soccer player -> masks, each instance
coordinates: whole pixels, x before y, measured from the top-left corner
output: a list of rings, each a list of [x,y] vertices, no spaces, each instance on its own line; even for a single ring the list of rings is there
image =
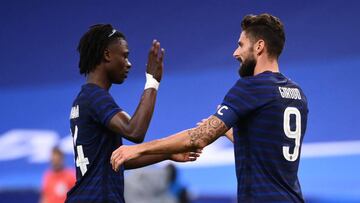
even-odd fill
[[[131,66],[128,58],[129,52],[128,45],[124,35],[120,32],[115,30],[110,24],[99,24],[91,27],[82,37],[78,46],[80,57],[79,65],[80,73],[86,75],[86,81],[73,103],[70,116],[70,122],[73,138],[77,181],[74,187],[68,192],[66,202],[124,202],[124,179],[123,170],[141,167],[167,159],[178,161],[193,161],[199,155],[195,153],[167,154],[144,156],[127,162],[116,172],[112,168],[109,160],[112,152],[118,147],[122,145],[122,137],[137,143],[142,142],[148,128],[154,108],[157,91],[162,76],[164,49],[160,49],[160,43],[154,39],[149,53],[146,71],[146,82],[143,94],[134,115],[131,117],[117,105],[109,92],[111,85],[123,83]]]
[[[227,93],[220,107],[215,113],[197,127],[183,131],[169,137],[133,146],[122,146],[113,152],[111,159],[114,170],[118,170],[123,162],[140,156],[149,154],[181,152],[196,148],[202,148],[210,144],[230,129],[233,129],[234,146],[238,187],[237,194],[238,202],[304,202],[297,174],[300,158],[301,146],[306,128],[308,111],[307,100],[303,92],[299,86],[279,72],[278,59],[282,51],[285,41],[284,26],[278,18],[268,14],[260,15],[248,15],[244,17],[241,24],[242,30],[238,42],[238,46],[233,55],[241,64],[239,71],[241,77]]]
[[[58,147],[54,147],[52,150],[51,157],[50,162],[51,160],[51,168],[46,171],[43,177],[43,183],[42,187],[40,203],[62,203],[65,201],[68,190],[74,186],[75,182],[75,174],[73,170],[65,167],[64,160],[64,155],[62,151]]]

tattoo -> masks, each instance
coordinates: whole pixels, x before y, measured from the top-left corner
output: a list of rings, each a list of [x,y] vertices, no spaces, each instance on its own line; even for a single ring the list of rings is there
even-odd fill
[[[198,127],[188,130],[188,134],[190,137],[190,143],[189,143],[191,148],[197,148],[200,146],[205,146],[211,143],[227,131],[227,128],[225,124],[218,118],[214,116],[211,116],[210,118],[200,125]]]

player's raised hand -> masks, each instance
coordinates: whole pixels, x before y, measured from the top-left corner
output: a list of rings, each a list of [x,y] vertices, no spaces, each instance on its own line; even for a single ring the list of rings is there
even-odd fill
[[[122,145],[113,152],[111,156],[110,162],[114,171],[119,171],[120,166],[124,164],[126,161],[137,158],[140,156],[140,153],[138,153],[137,146],[130,146]]]
[[[170,160],[178,162],[184,162],[193,161],[197,160],[197,159],[200,155],[202,152],[202,150],[200,149],[195,150],[197,151],[191,152],[187,152],[183,153],[173,154],[170,156]]]
[[[148,56],[148,60],[147,65],[146,72],[150,74],[159,82],[161,81],[163,70],[163,63],[164,53],[164,49],[160,47],[160,42],[154,39],[150,50]]]

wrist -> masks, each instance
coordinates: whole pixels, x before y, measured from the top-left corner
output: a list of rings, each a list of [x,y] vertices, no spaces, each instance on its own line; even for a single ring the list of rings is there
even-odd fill
[[[146,83],[144,89],[145,90],[151,88],[155,88],[153,89],[158,90],[160,83],[153,77],[154,76],[148,73],[146,73]]]
[[[134,146],[136,149],[137,154],[140,156],[147,155],[146,146],[144,146],[145,143],[141,144],[135,145]]]

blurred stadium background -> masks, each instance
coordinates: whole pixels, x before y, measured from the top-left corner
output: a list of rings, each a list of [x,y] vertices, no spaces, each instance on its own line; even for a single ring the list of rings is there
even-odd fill
[[[360,73],[360,26],[358,14],[360,10],[360,1],[321,0],[315,1],[267,1],[233,0],[167,1],[163,0],[147,1],[25,1],[2,1],[0,8],[0,43],[1,47],[0,86],[0,202],[37,202],[43,173],[49,166],[48,161],[52,146],[59,145],[66,153],[66,164],[73,167],[72,143],[69,131],[69,115],[72,101],[85,81],[78,73],[76,47],[80,37],[90,25],[98,23],[110,23],[126,35],[130,49],[130,57],[133,67],[125,84],[112,87],[111,92],[118,104],[130,113],[134,112],[143,89],[146,58],[152,39],[159,39],[166,50],[165,65],[165,74],[159,91],[156,108],[146,140],[153,140],[193,126],[197,122],[213,113],[227,91],[237,79],[238,62],[231,57],[240,33],[240,21],[245,14],[267,12],[277,16],[284,22],[287,38],[286,45],[280,60],[280,67],[283,72],[302,86],[308,98],[310,111],[307,131],[304,142],[299,172],[303,193],[308,202],[360,202],[360,98],[358,77]],[[233,159],[232,146],[226,139],[221,139],[205,150],[198,163],[184,164],[179,165],[181,182],[188,187],[195,202],[234,202],[236,195],[236,180]]]

